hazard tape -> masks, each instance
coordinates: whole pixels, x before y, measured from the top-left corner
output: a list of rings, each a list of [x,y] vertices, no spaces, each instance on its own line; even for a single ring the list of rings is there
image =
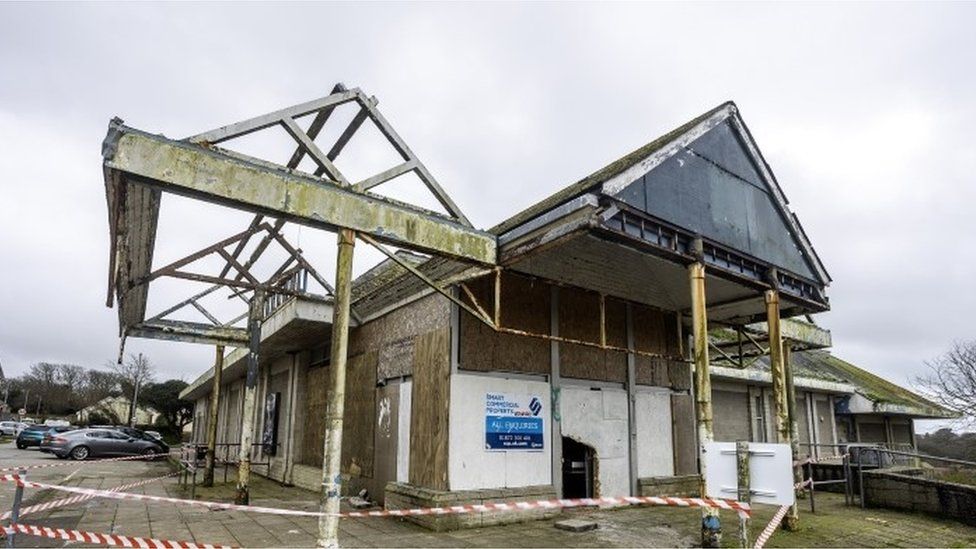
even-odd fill
[[[20,510],[19,516],[22,517],[26,515],[85,501],[92,499],[97,496],[91,495],[78,495],[70,497],[43,503],[26,507]],[[119,492],[129,489],[149,484],[156,481],[178,475],[178,471],[169,474],[154,478],[122,485],[110,489],[107,491]],[[12,515],[12,511],[7,511],[0,515],[0,521],[9,519]]]
[[[55,463],[13,467],[8,467],[0,469],[0,473],[15,471],[32,470],[67,466],[72,465],[89,465],[113,462],[135,460],[152,460],[167,456],[176,452],[175,450],[168,453],[157,453],[150,455],[141,455],[93,460],[77,461],[64,461]],[[5,477],[10,475],[0,475],[0,480],[6,480]]]
[[[47,527],[17,523],[3,528],[8,535],[18,533],[34,536],[86,543],[113,546],[148,548],[161,549],[229,549],[234,546],[206,544],[184,541],[165,540],[127,536],[115,534],[107,534]]]
[[[659,505],[685,507],[704,507],[733,510],[747,517],[751,512],[749,504],[732,500],[646,496],[635,496],[544,500],[500,503],[490,503],[444,507],[366,511],[358,511],[330,514],[318,512],[244,505],[198,500],[190,500],[168,497],[53,485],[25,480],[13,474],[14,481],[26,487],[55,490],[82,495],[123,500],[135,500],[192,505],[222,510],[234,510],[257,513],[312,517],[333,516],[354,518],[458,514],[477,512],[526,510],[531,509],[549,509],[606,505]]]
[[[795,490],[803,489],[814,482],[813,481],[812,479],[807,479],[807,480],[797,483],[793,486]]]
[[[791,507],[787,505],[779,508],[779,509],[764,529],[757,538],[753,549],[762,549],[766,543],[773,534]]]

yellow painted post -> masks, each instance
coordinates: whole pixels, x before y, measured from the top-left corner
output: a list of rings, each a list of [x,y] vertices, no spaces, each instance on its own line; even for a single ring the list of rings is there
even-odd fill
[[[203,486],[212,487],[214,482],[214,471],[217,431],[218,414],[222,374],[224,354],[224,345],[217,345],[216,349],[213,382],[210,399],[209,408],[209,421],[207,425],[207,451],[203,481]]]
[[[783,360],[786,379],[788,398],[788,411],[791,449],[795,461],[799,460],[800,452],[796,403],[796,395],[793,375],[792,350],[789,344],[783,344]],[[793,531],[798,528],[798,506],[795,502],[785,519],[786,529]],[[794,465],[794,484],[803,482],[803,471],[802,466]],[[796,492],[796,497],[805,497],[805,492],[802,488]]]
[[[780,320],[779,294],[777,290],[766,290],[765,295],[767,314],[768,338],[774,402],[775,422],[778,443],[792,444],[791,430],[788,405],[789,397],[786,368],[784,360],[784,349],[781,332]],[[782,522],[785,529],[794,530],[797,525],[796,519],[791,526],[788,518]],[[793,459],[796,460],[797,454],[793,451]]]
[[[331,357],[329,367],[329,389],[326,417],[322,482],[320,498],[320,510],[323,514],[318,521],[319,530],[318,547],[338,548],[338,530],[342,481],[341,474],[341,459],[348,339],[355,232],[347,229],[341,229],[338,234],[338,250],[331,345]]]
[[[691,300],[693,352],[697,423],[699,450],[700,495],[704,498],[707,494],[705,477],[706,471],[702,450],[705,444],[714,441],[708,346],[708,336],[705,282],[705,266],[697,261],[689,266]],[[721,525],[718,510],[713,508],[702,508],[701,534],[703,547],[719,547],[721,543]]]

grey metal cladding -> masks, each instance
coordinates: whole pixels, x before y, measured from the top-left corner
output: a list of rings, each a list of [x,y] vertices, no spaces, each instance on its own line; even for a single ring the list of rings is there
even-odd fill
[[[734,131],[724,121],[614,195],[618,199],[655,217],[728,247],[745,253],[809,280],[818,280],[786,223],[781,217],[767,186]]]

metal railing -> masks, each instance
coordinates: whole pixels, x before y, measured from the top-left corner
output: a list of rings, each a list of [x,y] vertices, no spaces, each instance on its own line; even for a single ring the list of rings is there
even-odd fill
[[[306,269],[302,268],[296,270],[279,285],[284,289],[303,292],[307,291],[309,273]],[[263,316],[266,319],[287,303],[296,298],[294,295],[281,293],[272,293],[266,297],[264,304]]]
[[[237,466],[239,462],[240,443],[215,443],[214,467],[223,466],[223,482],[228,482],[228,471],[231,466]],[[185,460],[192,465],[193,475],[192,479],[195,487],[196,480],[195,473],[196,469],[204,467],[209,446],[205,443],[186,443],[181,446],[181,463]],[[269,457],[265,462],[251,461],[251,467],[262,466],[266,467],[265,476],[270,476],[271,463]],[[252,450],[256,448],[263,448],[267,445],[260,442],[251,443]]]

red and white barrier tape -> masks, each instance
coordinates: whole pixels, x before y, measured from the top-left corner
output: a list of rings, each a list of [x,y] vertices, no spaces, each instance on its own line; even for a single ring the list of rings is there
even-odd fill
[[[813,483],[813,479],[808,479],[801,482],[795,484],[794,487],[795,490],[803,489]]]
[[[20,517],[33,513],[86,501],[96,497],[92,495],[78,495],[26,507],[20,510]],[[174,476],[180,474],[177,472],[154,478],[122,485],[110,489],[107,491],[119,492],[129,489],[145,485],[153,482]],[[11,511],[7,511],[0,515],[0,521],[9,519],[11,515]]]
[[[822,462],[820,458],[814,458],[809,456],[799,460],[794,461],[793,464],[794,467],[800,467],[809,464],[818,464]],[[851,456],[849,453],[845,453],[838,456],[826,456],[824,460],[837,459],[843,459]]]
[[[780,508],[757,538],[753,549],[762,549],[766,543],[776,530],[791,507],[787,505]]]
[[[15,471],[60,467],[72,465],[89,465],[113,462],[135,460],[151,460],[167,456],[176,452],[172,451],[168,453],[158,453],[150,455],[141,455],[81,461],[62,461],[55,463],[14,467],[8,467],[0,469],[0,473]],[[0,475],[0,480],[5,480],[1,478],[10,475]]]
[[[193,542],[156,539],[81,531],[22,524],[17,523],[4,527],[4,531],[9,535],[13,533],[19,533],[27,535],[102,545],[162,549],[204,549],[231,548],[232,546],[205,544],[200,544]]]
[[[659,505],[689,507],[708,507],[736,511],[747,516],[751,512],[749,504],[732,500],[644,496],[625,496],[596,498],[544,500],[500,503],[490,503],[444,507],[400,509],[338,513],[336,516],[353,518],[426,515],[460,514],[476,512],[522,510],[542,508],[547,509],[608,505]],[[53,485],[24,480],[17,475],[12,475],[14,481],[26,487],[55,490],[77,494],[123,500],[137,500],[201,506],[214,509],[298,516],[326,516],[320,512],[253,506],[249,506],[199,500],[189,500],[176,498]]]

